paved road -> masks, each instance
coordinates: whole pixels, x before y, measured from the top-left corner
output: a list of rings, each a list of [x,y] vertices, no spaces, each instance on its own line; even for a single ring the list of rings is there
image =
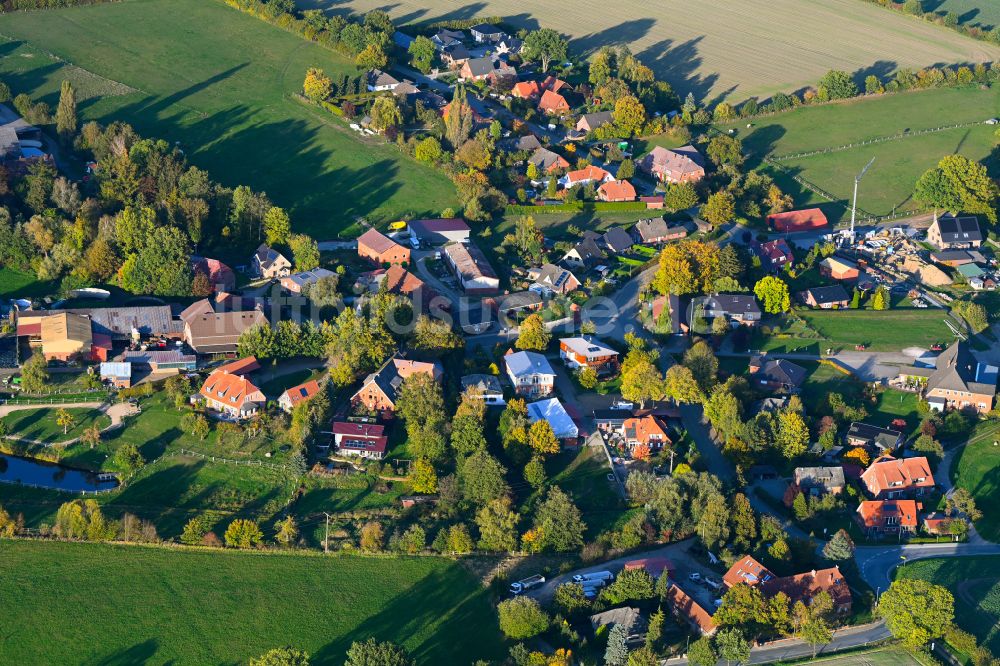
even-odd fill
[[[547,580],[545,584],[525,594],[538,600],[543,604],[550,603],[558,586],[564,583],[571,582],[574,575],[599,571],[610,571],[616,574],[623,569],[625,563],[633,560],[647,558],[665,558],[669,559],[678,558],[685,552],[691,543],[687,540],[666,545],[656,549],[635,553],[612,560],[574,570]]]
[[[834,631],[832,641],[816,651],[818,656],[825,655],[881,641],[889,637],[889,632],[882,621],[870,624],[854,626]],[[814,647],[799,639],[787,639],[769,643],[752,648],[748,664],[760,664],[812,657]],[[679,657],[661,661],[666,666],[671,666],[689,663],[685,657]],[[718,664],[724,664],[726,660],[720,660]]]
[[[905,556],[906,562],[933,557],[955,557],[1000,554],[1000,544],[939,543],[935,544],[864,546],[856,548],[855,558],[863,578],[876,591],[885,590],[892,581],[892,571],[905,562],[901,558]]]
[[[594,322],[598,337],[624,341],[626,333],[631,332],[642,338],[652,338],[651,334],[640,324],[639,317],[638,296],[642,290],[652,279],[656,272],[656,267],[651,267],[631,279],[609,297],[601,299],[594,299],[583,307],[581,320]]]
[[[715,475],[725,482],[732,481],[735,477],[735,473],[731,464],[724,456],[718,444],[711,434],[710,427],[704,417],[702,405],[697,404],[682,405],[680,409],[683,425],[697,447],[700,454],[701,461],[707,467],[708,471]]]

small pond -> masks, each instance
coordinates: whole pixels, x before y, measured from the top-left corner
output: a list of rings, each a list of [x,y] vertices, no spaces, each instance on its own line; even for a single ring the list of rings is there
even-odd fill
[[[111,474],[99,474],[88,471],[66,467],[55,463],[5,454],[0,454],[0,483],[6,483],[76,492],[90,492],[111,490],[119,486],[118,478]]]

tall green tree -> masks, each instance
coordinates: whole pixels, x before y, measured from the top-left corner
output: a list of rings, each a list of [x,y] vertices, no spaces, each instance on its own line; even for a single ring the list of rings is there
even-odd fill
[[[629,651],[627,644],[627,632],[625,626],[619,623],[614,623],[608,633],[608,640],[604,656],[604,664],[607,666],[626,666],[628,661]]]
[[[583,546],[583,537],[586,527],[579,510],[569,497],[557,486],[553,486],[549,490],[544,501],[539,505],[535,512],[534,529],[539,550],[552,550],[558,552],[567,552],[579,549]]]
[[[416,662],[405,649],[390,641],[379,642],[372,637],[363,642],[354,641],[347,651],[344,666],[416,666]]]
[[[530,638],[543,632],[549,627],[551,620],[547,613],[541,608],[535,599],[525,596],[518,596],[498,603],[499,624],[502,632],[508,637],[515,640],[522,640]]]
[[[61,85],[60,96],[56,113],[56,123],[57,133],[61,142],[65,145],[69,145],[73,140],[78,128],[77,107],[76,93],[71,83],[67,80],[63,80]]]
[[[954,617],[954,600],[952,594],[944,587],[922,580],[904,578],[893,582],[880,598],[877,613],[886,621],[886,625],[894,637],[902,641],[906,646],[917,649],[933,639],[940,637],[951,624]]]
[[[715,639],[716,644],[720,657],[726,660],[728,666],[735,662],[739,664],[747,661],[750,656],[751,645],[738,629],[725,629],[718,632]]]
[[[476,515],[476,521],[480,534],[478,545],[480,550],[507,552],[516,550],[518,541],[517,526],[520,517],[512,508],[510,499],[506,496],[491,501],[479,510]]]
[[[778,314],[783,312],[787,312],[790,308],[790,296],[787,284],[779,278],[772,276],[765,276],[754,285],[754,293],[764,306],[764,311],[770,314]]]
[[[408,52],[411,65],[423,73],[426,74],[430,72],[436,55],[436,49],[434,44],[428,37],[420,35],[415,38],[408,48]]]
[[[525,350],[545,351],[551,339],[551,334],[546,328],[543,320],[539,314],[531,314],[522,321],[519,328],[519,334],[515,345],[518,349]]]
[[[468,500],[480,506],[486,505],[491,501],[500,499],[509,495],[509,487],[505,480],[506,468],[494,457],[484,450],[480,450],[470,456],[463,462],[459,471],[459,478],[463,495]]]
[[[250,666],[309,666],[310,661],[307,653],[290,647],[283,647],[270,650],[257,658],[251,658],[249,661]]]
[[[531,31],[524,39],[523,52],[523,57],[531,61],[540,62],[542,72],[548,71],[550,63],[554,60],[561,61],[567,57],[568,51],[568,41],[555,30],[547,28]]]

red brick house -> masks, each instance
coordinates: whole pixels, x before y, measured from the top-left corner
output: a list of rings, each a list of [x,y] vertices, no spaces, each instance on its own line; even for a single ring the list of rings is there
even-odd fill
[[[759,244],[756,248],[756,253],[760,258],[765,268],[773,271],[777,271],[791,265],[795,259],[791,249],[783,239],[777,239]]]
[[[672,150],[657,146],[640,160],[637,165],[640,169],[654,177],[658,180],[666,183],[697,182],[705,177],[704,159],[694,146],[689,145]]]
[[[380,369],[366,377],[361,387],[351,398],[351,405],[362,406],[370,412],[377,412],[386,418],[390,418],[395,408],[399,390],[404,380],[412,375],[422,373],[431,375],[434,379],[439,381],[443,373],[437,363],[422,362],[393,357],[388,360]]]
[[[859,268],[855,263],[847,259],[832,256],[826,258],[820,262],[819,266],[820,274],[825,277],[838,280],[856,280],[859,276]]]
[[[358,255],[371,261],[376,264],[404,264],[410,262],[410,249],[399,244],[374,229],[368,229],[358,240]]]
[[[568,113],[570,110],[570,106],[566,99],[560,94],[551,90],[545,90],[541,97],[537,106],[538,110],[546,114],[553,115]]]

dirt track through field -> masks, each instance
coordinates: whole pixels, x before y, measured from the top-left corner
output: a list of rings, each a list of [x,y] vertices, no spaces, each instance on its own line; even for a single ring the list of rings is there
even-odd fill
[[[337,13],[364,12],[374,8],[386,8],[397,23],[422,22],[443,18],[459,19],[495,15],[504,16],[512,24],[527,28],[552,27],[571,37],[573,51],[589,53],[606,44],[628,43],[635,54],[684,94],[691,90],[697,98],[710,100],[727,95],[738,101],[750,96],[767,96],[780,90],[795,90],[815,84],[829,68],[885,76],[899,67],[919,68],[931,65],[1000,60],[1000,48],[961,36],[955,32],[856,0],[619,0],[610,5],[603,0],[554,1],[484,0],[471,3],[452,0],[401,0],[391,3],[374,0],[299,0],[300,6],[324,8]]]

